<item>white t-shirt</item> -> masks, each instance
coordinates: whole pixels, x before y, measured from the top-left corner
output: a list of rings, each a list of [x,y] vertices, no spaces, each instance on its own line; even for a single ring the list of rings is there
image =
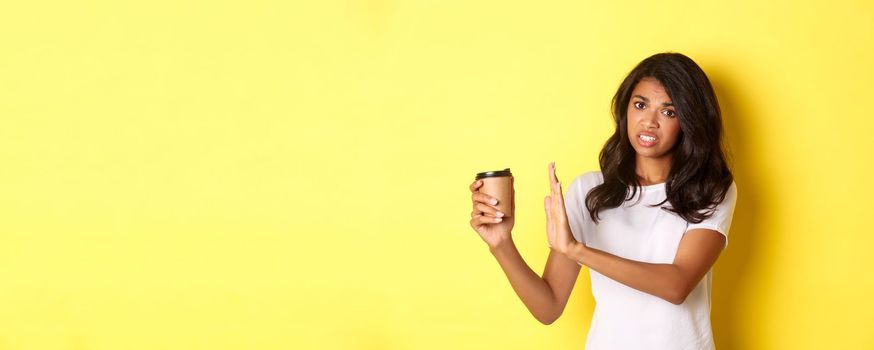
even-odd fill
[[[666,198],[665,183],[641,187],[636,197],[615,208],[601,211],[599,224],[593,223],[585,204],[586,196],[591,189],[604,182],[602,172],[589,172],[578,176],[567,189],[565,202],[570,226],[575,239],[591,247],[631,260],[652,263],[673,263],[680,241],[686,231],[697,228],[713,229],[726,236],[726,245],[737,193],[736,184],[732,184],[724,200],[711,217],[698,224],[689,223],[676,214],[650,205],[662,202]],[[675,305],[663,299],[634,289],[590,269],[592,291],[596,304],[586,344],[586,350],[646,349],[651,350],[714,349],[710,318],[710,301],[712,281],[712,268],[702,279],[681,305]]]

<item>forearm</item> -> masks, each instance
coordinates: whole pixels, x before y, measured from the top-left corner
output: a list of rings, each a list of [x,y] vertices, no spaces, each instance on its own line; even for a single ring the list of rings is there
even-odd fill
[[[537,320],[545,324],[551,324],[558,316],[557,303],[552,289],[547,282],[535,273],[522,258],[513,242],[510,240],[498,247],[490,249],[507,277],[513,289],[528,309]]]
[[[577,243],[565,252],[568,257],[585,265],[601,274],[637,290],[653,295],[675,304],[682,304],[690,289],[684,275],[675,264],[658,264],[641,262],[627,259]]]

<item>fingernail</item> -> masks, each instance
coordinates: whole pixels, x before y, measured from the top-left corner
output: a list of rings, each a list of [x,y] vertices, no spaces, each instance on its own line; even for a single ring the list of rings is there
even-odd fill
[[[502,220],[502,218],[495,218],[495,222],[501,222]]]
[[[495,199],[491,199],[490,202],[491,205],[495,205],[497,204],[497,200]]]
[[[496,211],[496,216],[499,217],[499,218],[504,216],[504,213],[503,213],[499,211],[497,213]]]

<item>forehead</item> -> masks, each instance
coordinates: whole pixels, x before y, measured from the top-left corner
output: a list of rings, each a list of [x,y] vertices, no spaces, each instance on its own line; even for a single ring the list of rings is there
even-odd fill
[[[651,78],[644,78],[639,81],[632,92],[632,98],[636,95],[642,96],[649,100],[664,101],[670,101],[670,98],[666,92],[663,85],[658,80]]]

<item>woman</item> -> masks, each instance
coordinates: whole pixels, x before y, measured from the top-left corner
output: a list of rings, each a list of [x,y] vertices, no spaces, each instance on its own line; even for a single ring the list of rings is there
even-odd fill
[[[542,323],[551,324],[562,314],[582,265],[589,266],[592,290],[596,303],[586,345],[586,349],[714,349],[710,320],[711,268],[725,246],[736,199],[736,188],[721,146],[722,122],[716,97],[705,73],[689,58],[679,53],[659,53],[640,62],[623,81],[613,99],[613,113],[616,129],[600,153],[600,172],[589,172],[576,177],[569,187],[565,199],[552,162],[549,166],[550,196],[545,197],[548,241],[551,249],[542,278],[532,271],[519,254],[511,238],[515,215],[505,216],[496,209],[497,200],[478,191],[480,180],[470,185],[474,207],[470,224],[487,244],[508,278],[514,290],[532,314]]]

